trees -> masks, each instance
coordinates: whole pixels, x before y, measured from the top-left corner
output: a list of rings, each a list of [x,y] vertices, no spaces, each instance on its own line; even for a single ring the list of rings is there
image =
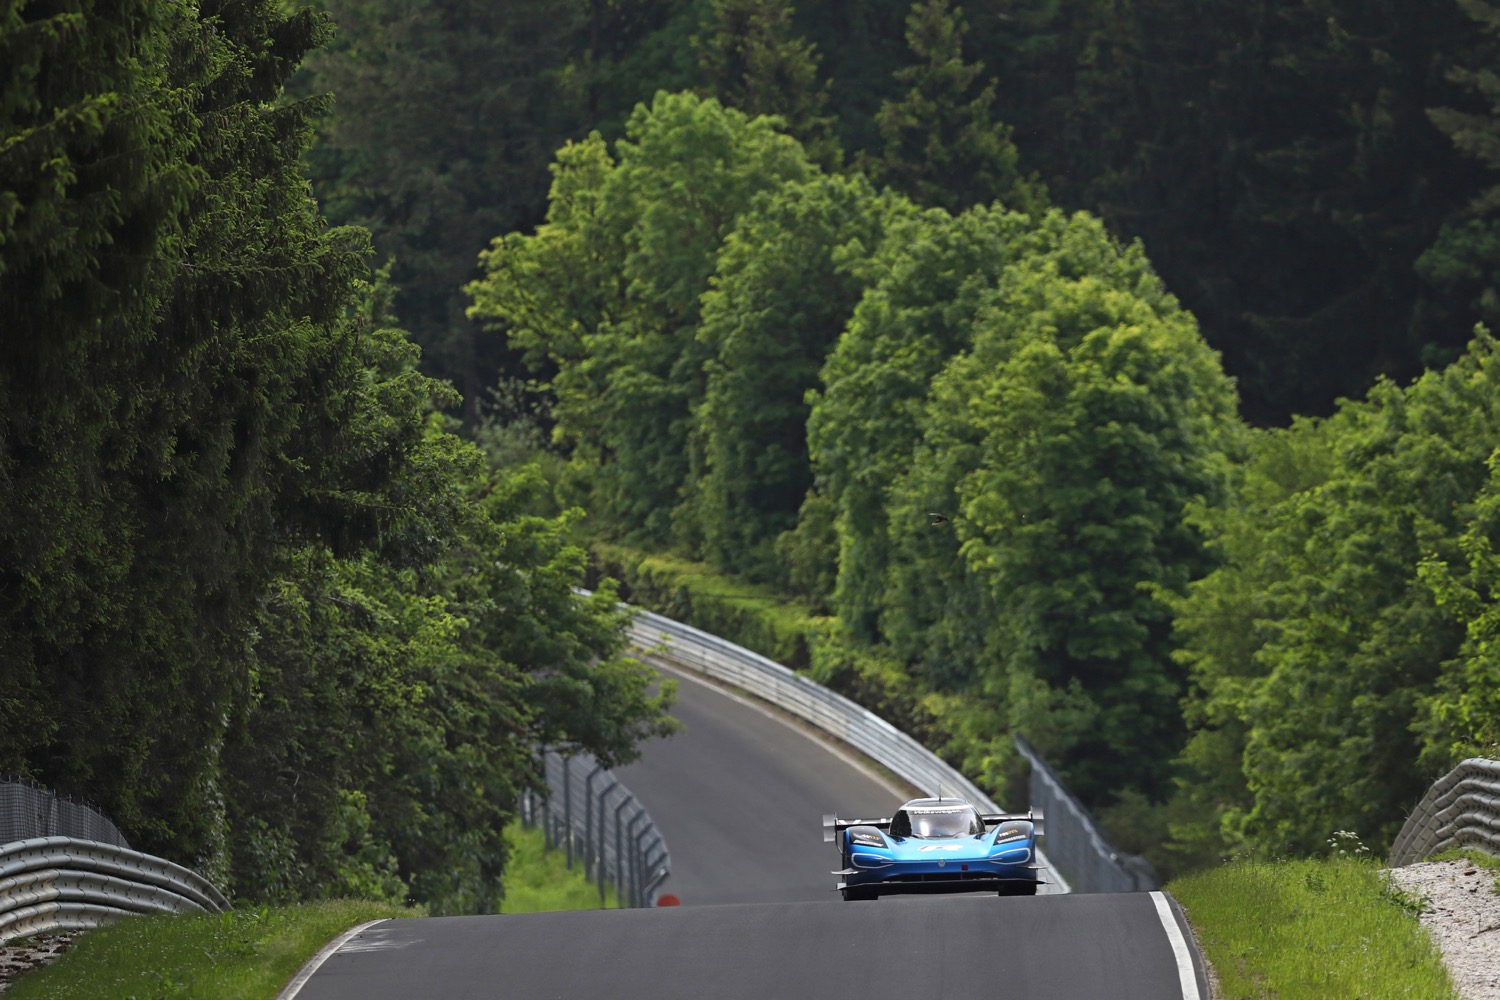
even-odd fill
[[[659,732],[669,692],[649,694],[650,674],[621,654],[624,633],[611,591],[578,599],[582,555],[561,540],[566,521],[533,516],[530,473],[488,474],[433,408],[457,402],[453,389],[415,372],[417,349],[389,321],[389,287],[366,282],[366,234],[325,226],[299,167],[317,102],[286,101],[285,82],[307,50],[327,37],[326,19],[307,11],[284,16],[276,3],[7,5],[0,21],[0,62],[10,77],[0,110],[0,321],[9,334],[0,346],[0,660],[0,768],[97,801],[142,849],[199,866],[253,900],[353,892],[424,898],[443,911],[493,908],[505,849],[500,837],[537,738],[625,761],[640,738]]]
[[[325,213],[333,222],[368,227],[377,251],[394,263],[398,315],[424,349],[425,370],[459,386],[472,421],[483,391],[509,362],[466,321],[461,287],[475,275],[475,257],[494,234],[533,226],[546,190],[546,162],[563,139],[579,131],[583,113],[579,96],[564,85],[564,70],[587,17],[582,3],[531,2],[496,5],[468,0],[416,5],[394,1],[323,0],[339,28],[335,43],[310,57],[303,87],[314,93],[333,91],[336,103],[307,162]]]
[[[558,163],[550,222],[533,237],[514,235],[498,240],[486,257],[487,277],[471,287],[477,315],[515,329],[537,364],[545,351],[555,359],[572,358],[551,382],[558,436],[589,445],[574,452],[575,462],[587,475],[591,509],[618,528],[658,542],[676,538],[694,522],[677,514],[691,466],[692,415],[705,390],[708,349],[696,339],[701,303],[720,245],[758,193],[806,176],[810,168],[797,142],[778,132],[772,119],[753,118],[690,94],[660,94],[650,107],[638,107],[616,147],[613,165],[600,138],[565,150]],[[564,294],[558,296],[525,283],[543,260],[566,258]]]
[[[277,102],[286,77],[325,29],[309,12],[284,17],[268,2],[187,8],[172,4],[77,5],[67,14],[10,10],[4,43],[31,54],[12,62],[28,79],[7,103],[5,181],[8,235],[4,243],[5,328],[26,333],[6,340],[4,374],[3,586],[14,595],[4,613],[6,683],[19,684],[36,724],[6,732],[5,764],[96,800],[146,848],[188,858],[212,855],[224,834],[218,754],[232,707],[245,692],[244,629],[257,593],[271,571],[277,536],[322,529],[351,509],[328,492],[329,448],[342,414],[316,387],[354,377],[349,344],[335,321],[362,265],[360,236],[322,228],[297,168],[310,107]]]
[[[1497,457],[1492,453],[1487,463],[1489,474],[1474,502],[1472,518],[1457,541],[1462,557],[1446,562],[1431,555],[1418,566],[1419,577],[1431,588],[1439,607],[1448,618],[1465,626],[1465,641],[1454,658],[1444,663],[1435,687],[1421,697],[1415,729],[1423,741],[1419,764],[1429,771],[1447,769],[1468,756],[1493,757],[1500,736],[1499,672],[1496,653],[1496,606],[1497,562],[1494,552],[1497,505]]]
[[[787,132],[801,142],[811,160],[828,170],[838,167],[843,153],[832,130],[834,116],[824,113],[828,98],[827,86],[818,80],[819,57],[814,45],[790,36],[792,10],[788,0],[710,0],[708,32],[693,39],[701,71],[707,79],[707,94],[749,116],[776,115],[784,120]]]
[[[964,63],[962,50],[966,27],[961,8],[949,8],[946,0],[913,4],[905,34],[916,63],[896,72],[896,79],[908,88],[902,99],[885,101],[874,119],[884,146],[879,156],[866,158],[866,166],[877,181],[890,184],[920,203],[957,212],[972,205],[999,201],[1014,211],[1039,212],[1047,207],[1044,187],[1022,174],[1009,128],[991,117],[996,97],[995,82],[976,86],[983,75],[984,63]]]
[[[1195,533],[1181,518],[1190,498],[1222,494],[1222,457],[1236,421],[1232,390],[1190,318],[1163,289],[1139,248],[1114,245],[1096,219],[1051,213],[999,277],[975,324],[972,345],[951,358],[933,380],[921,415],[921,439],[890,491],[890,555],[883,628],[901,644],[923,635],[931,649],[910,648],[936,682],[998,713],[999,732],[1023,731],[1055,762],[1084,799],[1102,805],[1129,787],[1157,799],[1166,793],[1170,758],[1183,736],[1176,706],[1183,680],[1172,662],[1168,612],[1158,593],[1180,591],[1206,565]],[[916,528],[925,508],[949,510],[951,531]],[[973,759],[1006,755],[982,743],[962,748]]]
[[[892,225],[888,240],[889,255],[870,262],[870,286],[861,297],[821,373],[823,388],[809,395],[808,448],[822,491],[836,504],[840,548],[835,605],[841,619],[863,639],[876,639],[886,558],[886,492],[909,460],[919,429],[920,409],[930,377],[969,342],[972,324],[998,272],[1019,254],[1030,224],[1025,216],[980,206],[955,218],[938,209]]]
[[[1500,206],[1500,184],[1477,192],[1465,209],[1445,221],[1433,245],[1425,251],[1415,266],[1424,279],[1456,300],[1454,306],[1471,308],[1492,328],[1500,318],[1500,295],[1495,286],[1500,265],[1500,231],[1493,215]],[[1437,128],[1450,137],[1457,151],[1476,160],[1492,171],[1500,167],[1496,136],[1500,136],[1500,82],[1493,71],[1494,61],[1485,67],[1479,54],[1468,56],[1481,61],[1478,67],[1461,63],[1449,69],[1448,78],[1487,103],[1487,108],[1470,110],[1449,106],[1429,108],[1427,114]],[[1479,0],[1464,0],[1459,5],[1492,39],[1500,36],[1500,10]]]
[[[706,554],[721,567],[767,580],[784,576],[773,549],[777,536],[795,526],[798,510],[813,481],[806,450],[807,392],[818,385],[818,373],[865,286],[868,258],[878,253],[888,225],[913,213],[902,200],[879,197],[863,179],[821,175],[765,193],[741,218],[720,249],[697,337],[710,350],[706,390],[696,416],[704,451],[704,469],[696,488]]]
[[[1474,315],[1418,279],[1412,266],[1433,242],[1441,224],[1477,190],[1478,173],[1446,147],[1425,111],[1457,97],[1442,71],[1446,61],[1471,59],[1482,38],[1450,0],[1414,4],[1321,2],[1311,4],[1095,5],[1078,10],[1061,55],[1075,69],[1051,126],[1038,136],[1050,149],[1021,146],[1060,202],[1092,206],[1111,226],[1142,238],[1165,279],[1194,313],[1240,385],[1247,416],[1257,423],[1283,425],[1294,415],[1329,413],[1337,397],[1359,395],[1382,373],[1402,381],[1460,354]]]
[[[1208,519],[1215,546],[1230,557],[1176,612],[1191,627],[1184,647],[1199,695],[1195,699],[1203,724],[1190,753],[1206,780],[1217,780],[1205,754],[1211,747],[1219,761],[1238,757],[1245,784],[1222,815],[1225,832],[1266,850],[1314,851],[1334,829],[1354,830],[1370,843],[1386,842],[1434,774],[1421,762],[1423,703],[1463,689],[1462,626],[1469,616],[1444,614],[1434,599],[1434,589],[1453,611],[1463,607],[1463,538],[1474,538],[1472,500],[1482,492],[1495,436],[1494,345],[1485,336],[1457,363],[1401,389],[1386,382],[1324,422],[1305,422],[1261,441],[1238,502]],[[1430,759],[1443,759],[1440,724],[1425,733]],[[1223,609],[1238,595],[1241,610],[1226,621]]]

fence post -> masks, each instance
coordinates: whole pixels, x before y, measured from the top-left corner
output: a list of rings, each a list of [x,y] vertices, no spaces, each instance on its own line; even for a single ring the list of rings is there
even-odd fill
[[[645,815],[644,807],[640,806],[632,817],[627,826],[627,838],[630,844],[630,897],[632,906],[641,906],[638,896],[641,884],[640,871],[640,860],[637,848],[637,834],[635,830],[636,823]]]
[[[615,827],[616,872],[617,904],[623,908],[626,904],[625,886],[624,882],[625,872],[623,846],[623,829],[621,821],[621,813],[630,803],[630,799],[625,797],[615,809],[614,813]]]
[[[643,841],[647,834],[653,829],[649,823],[635,837],[633,854],[636,860],[637,868],[637,880],[636,884],[637,906],[646,907],[646,892],[647,880],[651,875],[645,847]]]
[[[566,859],[566,865],[570,870],[573,866],[573,847],[571,785],[572,760],[564,758],[563,763],[563,833],[566,843],[565,853]]]
[[[597,866],[593,845],[593,814],[594,800],[593,785],[595,778],[605,770],[597,762],[586,778],[585,800],[584,849],[585,854],[584,865],[586,876],[592,876],[594,870],[591,865]]]
[[[605,907],[607,899],[606,890],[606,882],[607,876],[605,860],[606,838],[605,827],[607,816],[605,805],[609,796],[620,784],[617,780],[611,779],[610,783],[601,793],[600,797],[598,842],[599,859],[596,875],[601,908]]]

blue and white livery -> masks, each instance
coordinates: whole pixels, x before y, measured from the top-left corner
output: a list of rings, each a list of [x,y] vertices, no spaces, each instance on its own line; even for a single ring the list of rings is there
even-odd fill
[[[837,887],[845,900],[865,900],[892,893],[990,891],[1005,895],[1034,895],[1039,884],[1036,839],[1042,832],[1040,814],[981,814],[967,800],[952,798],[918,798],[906,802],[890,817],[874,819],[841,819],[833,814],[824,817],[825,842],[838,842],[842,868],[831,873],[842,878]]]

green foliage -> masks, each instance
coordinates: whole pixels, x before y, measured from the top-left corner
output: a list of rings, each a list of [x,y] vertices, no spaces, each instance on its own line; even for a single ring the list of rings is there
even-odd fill
[[[1467,514],[1469,519],[1457,541],[1462,557],[1449,563],[1430,554],[1418,567],[1419,576],[1431,589],[1440,609],[1452,620],[1465,626],[1465,641],[1455,657],[1445,664],[1436,685],[1423,702],[1418,727],[1423,739],[1422,761],[1432,770],[1448,768],[1468,757],[1494,757],[1500,742],[1500,602],[1500,559],[1495,552],[1495,539],[1500,536],[1500,451],[1488,456],[1489,474]]]
[[[535,514],[535,508],[548,502],[545,483],[535,467],[500,471],[476,487],[484,520],[444,568],[446,589],[462,604],[477,648],[526,674],[519,697],[526,710],[526,745],[589,752],[608,768],[636,760],[640,741],[674,732],[677,724],[664,715],[674,699],[675,686],[625,653],[628,613],[621,609],[613,580],[602,580],[591,595],[579,596],[573,590],[584,581],[588,553],[570,541],[571,527],[583,512],[572,508],[555,517]]]
[[[719,251],[711,288],[703,296],[703,314],[697,338],[712,350],[705,396],[695,416],[705,455],[696,513],[702,523],[705,554],[718,565],[754,579],[776,579],[783,574],[773,548],[778,535],[795,527],[800,502],[814,484],[806,450],[807,393],[818,385],[819,371],[865,286],[863,265],[878,249],[890,224],[913,213],[903,200],[878,196],[861,177],[820,176],[769,192],[742,217]]]
[[[1486,335],[1452,367],[1423,377],[1405,390],[1383,383],[1364,401],[1347,403],[1327,422],[1308,421],[1258,439],[1234,504],[1198,518],[1226,562],[1175,606],[1196,691],[1188,718],[1199,730],[1186,754],[1196,779],[1223,790],[1209,795],[1190,780],[1189,791],[1217,804],[1229,845],[1242,836],[1264,851],[1313,851],[1328,829],[1349,829],[1369,843],[1386,844],[1435,773],[1417,760],[1424,746],[1436,761],[1446,759],[1449,744],[1435,724],[1425,741],[1412,731],[1441,676],[1456,696],[1470,661],[1459,656],[1464,630],[1438,607],[1434,588],[1463,622],[1462,567],[1459,538],[1484,528],[1470,528],[1497,432],[1492,343]],[[1238,789],[1225,778],[1237,759],[1246,784]]]
[[[228,754],[236,891],[250,898],[278,901],[352,893],[421,901],[441,913],[495,912],[500,904],[508,845],[500,834],[531,771],[531,750],[538,745],[590,751],[607,764],[633,760],[639,740],[670,732],[671,684],[652,694],[653,673],[623,655],[623,621],[609,585],[587,599],[572,593],[583,576],[583,553],[564,542],[574,511],[559,517],[531,512],[550,503],[535,467],[483,471],[478,450],[462,443],[413,400],[371,409],[387,433],[404,424],[420,436],[400,451],[406,460],[395,482],[420,490],[427,506],[451,512],[451,520],[420,524],[431,549],[415,567],[397,572],[372,556],[337,559],[321,549],[295,553],[284,577],[261,604],[252,707]],[[387,331],[409,362],[385,372],[387,384],[437,387],[409,368],[410,345]],[[389,403],[392,397],[372,378],[372,398]]]
[[[1426,281],[1472,308],[1489,325],[1500,322],[1500,293],[1496,287],[1500,274],[1500,228],[1493,216],[1500,207],[1500,183],[1478,192],[1460,218],[1445,220],[1434,244],[1417,260],[1417,269]],[[1455,107],[1428,108],[1427,113],[1433,124],[1450,137],[1456,149],[1493,171],[1500,168],[1500,81],[1492,54],[1490,65],[1477,68],[1457,64],[1447,73],[1449,79],[1481,98],[1488,107],[1471,111]],[[1500,10],[1482,0],[1461,0],[1459,5],[1491,39],[1500,38]]]
[[[564,138],[577,132],[585,110],[562,74],[576,40],[586,30],[584,4],[537,0],[500,6],[476,0],[412,6],[402,0],[317,0],[339,25],[335,42],[309,59],[298,88],[307,93],[334,93],[336,100],[307,164],[326,214],[333,222],[368,227],[378,253],[394,263],[397,313],[423,351],[427,371],[460,387],[470,421],[477,419],[482,390],[509,361],[465,319],[461,287],[475,275],[474,258],[494,234],[533,225],[546,187],[545,163]]]
[[[663,91],[673,92],[696,89],[703,81],[693,41],[706,13],[706,0],[613,0],[609,3],[589,3],[563,76],[569,91],[581,94],[586,112],[586,128],[596,129],[610,141],[619,138],[636,105]]]
[[[1232,442],[1235,397],[1190,318],[1161,287],[1139,247],[1119,248],[1095,219],[1054,215],[1030,239],[1033,248],[999,277],[996,292],[975,325],[972,345],[934,378],[922,417],[923,437],[889,492],[891,559],[882,629],[907,656],[924,661],[937,688],[965,690],[1000,707],[1005,731],[1025,732],[1088,801],[1103,802],[1127,786],[1160,796],[1182,731],[1176,707],[1182,681],[1170,658],[1169,616],[1157,591],[1179,592],[1205,564],[1197,537],[1181,518],[1189,499],[1222,495],[1222,453]],[[950,525],[921,527],[925,510],[947,510]]]
[[[897,71],[896,79],[908,88],[902,100],[886,100],[875,119],[884,146],[879,158],[866,158],[865,165],[877,181],[891,184],[921,204],[957,212],[972,205],[999,201],[1011,209],[1036,214],[1048,207],[1044,188],[1034,179],[1022,177],[1010,129],[991,117],[997,89],[994,80],[975,88],[984,71],[983,63],[964,63],[962,49],[967,25],[960,9],[948,7],[947,0],[913,3],[905,34],[916,64]]]
[[[30,720],[0,735],[0,767],[36,776],[100,803],[145,850],[211,861],[221,849],[223,810],[217,758],[228,719],[247,689],[246,624],[272,567],[276,536],[320,529],[314,496],[327,487],[329,443],[342,413],[321,387],[345,385],[359,367],[336,319],[352,293],[364,243],[360,235],[323,229],[297,168],[311,108],[278,101],[286,77],[327,29],[308,12],[282,17],[268,1],[215,10],[212,23],[179,4],[82,5],[53,17],[34,7],[7,12],[0,62],[18,75],[6,89],[0,160],[6,204],[0,270],[5,338],[0,375],[0,589],[9,595],[0,616],[0,703]],[[342,519],[344,509],[330,502],[322,513]]]
[[[808,663],[811,626],[820,619],[807,608],[782,596],[777,590],[719,574],[712,567],[669,556],[651,554],[617,544],[597,542],[590,548],[599,570],[619,579],[623,600],[693,624],[797,669]]]
[[[783,596],[776,590],[722,573],[715,568],[661,555],[652,555],[615,544],[598,542],[591,549],[600,570],[619,578],[625,595],[633,604],[695,625],[795,669],[805,669],[809,677],[853,699],[920,740],[937,732],[937,722],[922,705],[922,693],[901,662],[884,650],[874,649],[852,637],[840,623]]]
[[[701,71],[708,81],[708,95],[750,116],[773,115],[782,118],[789,133],[801,142],[812,160],[827,169],[837,168],[843,154],[832,132],[834,116],[824,113],[828,97],[827,85],[818,83],[819,56],[814,45],[790,36],[792,9],[788,0],[710,0],[706,34],[692,38]]]
[[[306,10],[284,16],[272,1],[199,6],[162,2],[5,7],[0,57],[11,82],[0,105],[0,316],[9,335],[0,346],[0,667],[0,768],[97,801],[139,848],[198,866],[246,899],[294,900],[350,893],[427,900],[444,913],[495,909],[506,850],[501,834],[539,742],[629,761],[639,740],[668,730],[669,687],[651,695],[651,672],[623,656],[623,621],[607,585],[593,598],[575,597],[584,555],[564,541],[576,511],[560,515],[534,468],[488,472],[479,453],[432,411],[458,401],[451,388],[416,372],[417,350],[393,324],[388,270],[366,282],[367,234],[325,226],[298,166],[318,102],[288,103],[283,88],[304,53],[329,36],[325,19]]]
[[[811,602],[820,613],[828,613],[836,584],[838,563],[837,508],[831,499],[811,490],[804,498],[799,510],[795,527],[780,534],[775,540],[774,551],[777,562],[784,570],[787,588],[792,594]]]
[[[897,0],[791,5],[783,0],[628,0],[513,3],[504,11],[470,0],[407,10],[398,0],[323,0],[341,24],[340,39],[302,89],[339,94],[333,119],[311,161],[320,194],[335,221],[369,220],[381,252],[396,256],[403,317],[429,352],[427,364],[463,387],[472,425],[483,389],[518,366],[499,339],[477,336],[457,313],[455,294],[483,241],[501,232],[526,232],[544,216],[545,158],[565,139],[595,131],[615,141],[636,106],[661,91],[698,90],[752,115],[775,113],[825,169],[835,164],[826,118],[852,161],[891,168],[887,181],[924,202],[956,209],[997,197],[1014,209],[1046,189],[1060,205],[1092,211],[1126,239],[1139,237],[1236,379],[1250,420],[1280,426],[1297,413],[1327,414],[1338,397],[1361,395],[1381,373],[1402,381],[1460,354],[1496,268],[1449,252],[1494,177],[1448,137],[1474,150],[1494,117],[1485,90],[1499,52],[1483,0],[1312,0],[1299,6],[1202,3],[1026,0],[955,7]],[[1468,263],[1485,277],[1452,283],[1453,266]]]
[[[808,449],[821,491],[837,505],[840,547],[835,609],[854,634],[869,640],[876,637],[886,555],[882,540],[886,533],[885,492],[908,462],[918,434],[918,418],[928,383],[950,356],[968,346],[974,317],[999,272],[1021,252],[1021,241],[1032,226],[1025,216],[980,206],[955,218],[937,209],[890,226],[885,253],[866,266],[868,287],[821,371],[823,387],[809,395]]]
[[[533,236],[502,236],[485,256],[486,278],[470,286],[475,315],[507,331],[535,368],[550,358],[560,369],[550,384],[557,437],[575,446],[573,456],[593,513],[618,530],[663,542],[691,530],[692,518],[676,518],[693,462],[693,413],[703,396],[710,348],[697,339],[700,305],[721,244],[759,193],[808,176],[809,166],[797,142],[777,132],[773,119],[753,118],[690,94],[660,94],[650,107],[638,106],[612,159],[599,136],[563,149],[555,170],[549,222]],[[555,292],[532,279],[557,275]]]

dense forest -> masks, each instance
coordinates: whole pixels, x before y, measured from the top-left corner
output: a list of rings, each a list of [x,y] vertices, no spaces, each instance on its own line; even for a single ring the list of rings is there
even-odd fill
[[[674,554],[808,610],[808,667],[884,708],[994,790],[1015,789],[1014,731],[1031,738],[1127,843],[1174,867],[1244,851],[1315,852],[1336,829],[1383,844],[1432,775],[1500,739],[1496,534],[1500,532],[1496,320],[1500,11],[1481,0],[1101,3],[1094,0],[870,0],[794,5],[786,0],[320,0],[3,0],[0,44],[0,768],[98,801],[141,847],[204,866],[249,900],[361,893],[426,901],[439,913],[493,910],[503,890],[503,824],[542,744],[628,761],[642,738],[668,731],[671,692],[625,655],[614,583],[579,598],[590,546]]]
[[[566,538],[577,512],[557,511],[535,470],[496,467],[443,416],[459,402],[453,388],[416,371],[417,349],[392,320],[387,275],[371,269],[368,233],[326,225],[300,165],[323,100],[288,101],[285,83],[307,52],[330,37],[325,16],[281,12],[273,2],[104,1],[5,4],[0,22],[0,625],[0,774],[21,775],[97,803],[140,849],[199,866],[245,901],[356,895],[426,902],[434,912],[495,911],[507,849],[501,832],[534,770],[535,747],[586,748],[608,762],[632,759],[639,739],[671,728],[652,674],[623,655],[623,624],[610,588],[579,599],[585,553]]]

